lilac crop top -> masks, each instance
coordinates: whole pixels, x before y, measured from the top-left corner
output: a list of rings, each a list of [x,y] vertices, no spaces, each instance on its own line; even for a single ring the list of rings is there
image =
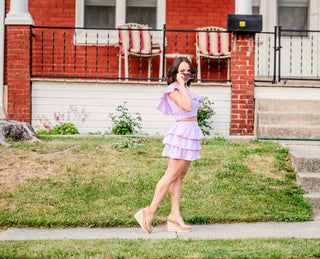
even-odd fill
[[[192,103],[192,108],[190,112],[185,111],[180,108],[174,101],[169,98],[168,94],[175,91],[174,90],[174,89],[178,89],[180,93],[180,87],[178,84],[172,83],[172,84],[168,86],[166,90],[161,99],[160,103],[157,108],[160,111],[166,115],[172,115],[174,116],[176,121],[192,117],[196,117],[197,115],[197,111],[201,104],[203,100],[203,98],[197,95],[187,88],[187,91],[191,99]]]

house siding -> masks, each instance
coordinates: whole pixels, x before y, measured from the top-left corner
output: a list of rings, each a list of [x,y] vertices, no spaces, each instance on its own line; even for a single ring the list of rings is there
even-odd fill
[[[165,135],[166,130],[174,121],[174,117],[164,115],[156,109],[166,85],[130,84],[107,83],[69,82],[39,81],[32,82],[32,126],[37,130],[48,129],[61,122],[69,122],[74,123],[81,133],[110,131],[112,125],[112,121],[109,115],[111,113],[117,114],[115,111],[116,107],[126,102],[126,106],[131,114],[140,113],[142,118],[142,133]],[[230,120],[231,92],[231,86],[220,86],[193,86],[191,90],[201,96],[207,97],[214,102],[213,108],[216,114],[213,117],[212,122],[213,130],[210,131],[211,135],[218,134],[225,136],[229,136]]]

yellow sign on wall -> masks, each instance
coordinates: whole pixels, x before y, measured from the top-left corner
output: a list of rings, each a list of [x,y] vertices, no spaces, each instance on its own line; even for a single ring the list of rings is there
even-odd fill
[[[244,21],[239,21],[239,27],[246,27],[246,22]]]

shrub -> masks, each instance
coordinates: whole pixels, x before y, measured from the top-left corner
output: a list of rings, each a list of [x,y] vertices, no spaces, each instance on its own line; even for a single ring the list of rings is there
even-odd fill
[[[142,121],[140,114],[141,113],[130,114],[128,108],[125,107],[126,102],[124,102],[123,105],[119,105],[116,109],[116,111],[121,114],[119,115],[115,115],[112,113],[108,115],[111,117],[112,123],[112,128],[111,132],[114,134],[119,135],[130,135],[138,132],[142,127],[140,122]]]
[[[74,124],[70,123],[61,123],[58,125],[56,125],[51,133],[53,135],[72,135],[79,134],[79,132],[77,128],[76,128]]]
[[[208,97],[204,97],[203,100],[203,101],[199,109],[198,108],[197,118],[199,126],[201,129],[204,135],[210,135],[209,129],[213,129],[211,125],[213,123],[209,121],[211,118],[215,113],[212,108],[212,105],[215,103],[212,101],[210,101]]]

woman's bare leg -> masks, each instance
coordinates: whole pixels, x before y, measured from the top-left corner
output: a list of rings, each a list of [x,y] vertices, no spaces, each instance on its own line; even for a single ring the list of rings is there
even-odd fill
[[[147,220],[151,225],[152,220],[157,209],[161,201],[165,195],[168,191],[170,187],[174,182],[178,180],[177,189],[179,197],[180,197],[181,191],[181,187],[178,186],[181,185],[183,177],[181,178],[181,175],[185,173],[189,166],[191,162],[189,161],[169,158],[167,171],[164,175],[159,181],[156,187],[154,197],[147,213]],[[174,201],[175,199],[175,203],[181,199],[175,196]],[[181,182],[179,185],[180,180],[177,179],[181,179]]]
[[[180,215],[180,200],[181,196],[182,182],[187,171],[191,162],[188,164],[186,164],[186,166],[184,169],[184,170],[179,176],[171,185],[169,188],[171,199],[171,212],[169,216],[171,219],[176,220]]]

